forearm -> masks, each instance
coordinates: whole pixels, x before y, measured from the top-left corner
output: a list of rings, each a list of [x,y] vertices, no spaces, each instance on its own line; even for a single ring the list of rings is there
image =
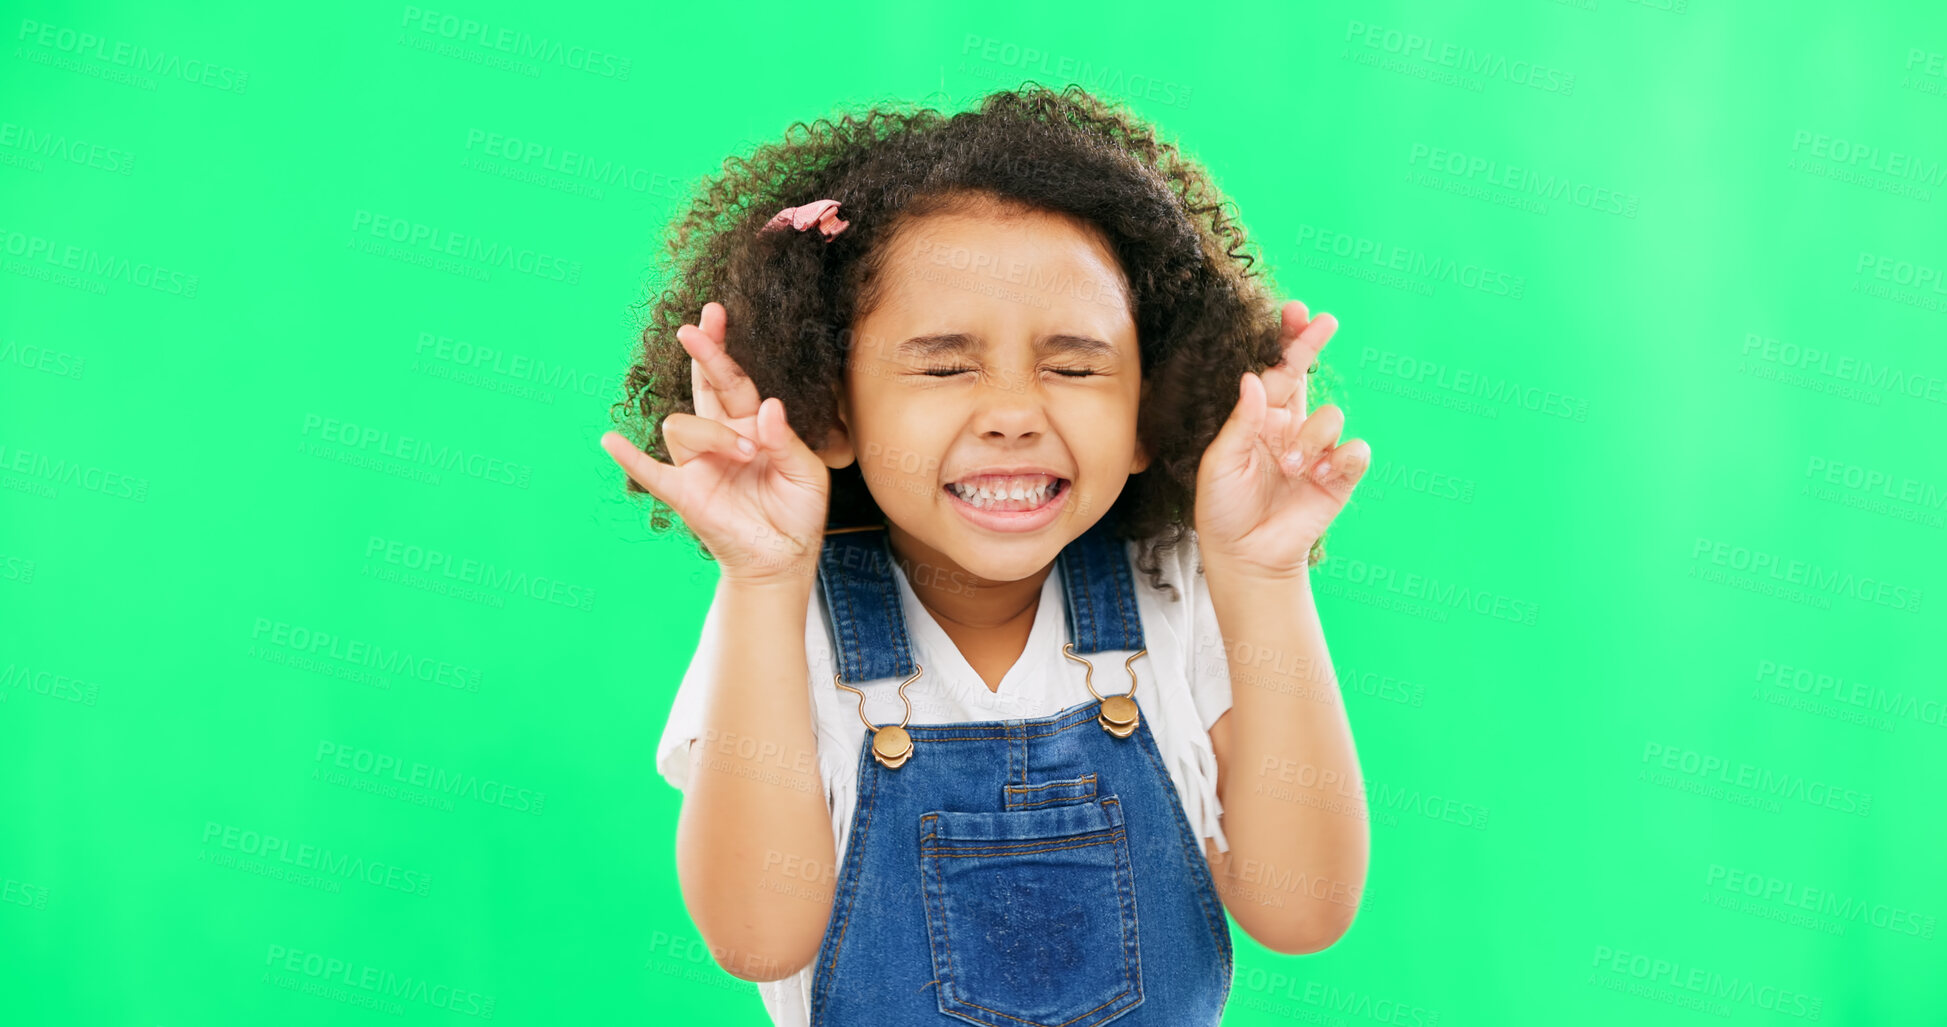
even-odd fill
[[[830,910],[835,845],[820,777],[807,682],[807,660],[802,640],[813,580],[800,576],[785,584],[755,585],[721,581],[700,643],[716,654],[704,718],[705,736],[691,744],[689,777],[678,826],[678,875],[689,912],[725,971],[747,980],[776,980],[795,972],[815,957]]]
[[[1366,879],[1369,839],[1363,780],[1342,697],[1332,668],[1307,571],[1285,579],[1266,578],[1226,564],[1206,562],[1206,578],[1224,642],[1232,689],[1226,760],[1218,791],[1230,852],[1214,868],[1226,906],[1253,937],[1281,952],[1315,952],[1336,940],[1349,927]]]

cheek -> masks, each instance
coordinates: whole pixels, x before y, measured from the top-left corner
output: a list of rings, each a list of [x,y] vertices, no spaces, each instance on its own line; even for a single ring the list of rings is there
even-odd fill
[[[1055,431],[1077,452],[1078,458],[1099,464],[1119,464],[1132,452],[1137,443],[1136,408],[1127,398],[1117,395],[1076,397],[1054,424]]]
[[[930,412],[924,403],[881,404],[859,424],[858,455],[862,471],[869,481],[900,486],[903,493],[923,494],[931,491],[918,485],[935,482],[940,471],[940,459],[946,448],[947,436],[942,426],[947,420],[936,406]]]

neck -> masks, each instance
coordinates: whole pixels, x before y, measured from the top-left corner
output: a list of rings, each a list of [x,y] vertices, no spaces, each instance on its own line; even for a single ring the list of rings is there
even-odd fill
[[[888,542],[918,600],[938,621],[975,629],[992,629],[1014,622],[1035,609],[1046,579],[1054,567],[1053,561],[1033,574],[1013,582],[980,578],[960,567],[943,554],[889,523]]]

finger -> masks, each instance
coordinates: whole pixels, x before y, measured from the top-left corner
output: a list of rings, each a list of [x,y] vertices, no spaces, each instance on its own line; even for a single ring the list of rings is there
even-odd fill
[[[1339,326],[1336,317],[1322,312],[1286,342],[1280,362],[1265,373],[1271,404],[1289,408],[1302,417],[1305,412],[1306,388],[1309,370],[1315,363],[1319,353]]]
[[[787,479],[797,484],[814,485],[823,469],[822,461],[798,436],[789,423],[782,400],[769,396],[760,403],[755,415],[758,452],[768,457],[772,466]]]
[[[754,443],[723,423],[701,416],[675,412],[664,419],[661,426],[674,465],[681,466],[698,455],[706,453],[718,454],[737,462],[747,462],[757,451]]]
[[[690,361],[693,405],[698,415],[720,421],[727,420],[720,401],[714,390],[705,379],[699,362],[693,356]]]
[[[1267,402],[1274,406],[1281,406],[1289,388],[1288,375],[1278,369],[1284,365],[1283,355],[1290,345],[1311,321],[1306,305],[1297,299],[1288,302],[1281,308],[1280,325],[1277,337],[1281,356],[1279,362],[1264,372],[1267,386]]]
[[[761,399],[753,382],[724,348],[723,330],[725,317],[720,304],[710,303],[705,305],[703,320],[715,329],[714,333],[699,326],[687,324],[678,329],[678,337],[692,357],[697,361],[708,386],[713,389],[725,415],[730,418],[750,417],[755,413]]]
[[[720,421],[727,419],[721,400],[704,375],[700,364],[693,356],[691,362],[692,393],[697,414]],[[721,304],[710,302],[704,305],[700,321],[705,332],[720,340],[723,336],[723,326],[725,319]]]
[[[1371,465],[1372,455],[1369,447],[1362,439],[1351,439],[1331,449],[1312,470],[1312,479],[1334,496],[1343,499],[1348,496]]]
[[[1293,299],[1284,304],[1280,312],[1280,327],[1279,338],[1281,343],[1287,342],[1298,334],[1312,319],[1306,304],[1299,300]]]
[[[1298,430],[1292,447],[1284,456],[1282,462],[1287,470],[1296,473],[1308,473],[1310,469],[1326,452],[1338,443],[1345,419],[1342,410],[1334,404],[1326,404],[1306,418]]]
[[[704,303],[701,313],[700,326],[706,333],[719,340],[724,338],[727,313],[722,304],[714,301]]]
[[[1258,375],[1247,371],[1241,375],[1239,383],[1239,398],[1229,416],[1209,446],[1221,453],[1235,453],[1247,448],[1252,440],[1264,433],[1267,407],[1263,383]]]
[[[1268,404],[1268,395],[1264,426],[1259,435],[1274,459],[1283,457],[1296,438],[1298,423],[1285,408]]]
[[[672,507],[676,506],[674,499],[679,492],[679,477],[675,468],[660,462],[644,453],[618,432],[610,430],[601,436],[601,445],[631,478],[656,497]]]

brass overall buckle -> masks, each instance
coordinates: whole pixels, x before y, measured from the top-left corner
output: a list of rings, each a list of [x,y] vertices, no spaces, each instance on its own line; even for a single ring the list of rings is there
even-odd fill
[[[872,732],[872,753],[876,761],[889,769],[897,769],[910,759],[914,748],[911,737],[905,726],[911,715],[911,701],[906,695],[906,687],[921,676],[924,668],[915,663],[915,673],[899,686],[898,693],[905,705],[905,714],[899,724],[876,727],[866,718],[864,711],[865,694],[861,690],[843,683],[837,674],[833,675],[836,687],[859,694],[859,715],[868,730]]]
[[[1063,656],[1085,664],[1085,684],[1091,693],[1101,704],[1097,719],[1106,732],[1117,738],[1127,738],[1135,732],[1139,721],[1139,710],[1133,696],[1137,683],[1137,677],[1133,670],[1133,661],[1146,653],[1146,647],[1135,652],[1125,662],[1125,668],[1130,676],[1131,686],[1128,693],[1103,697],[1092,688],[1092,663],[1072,652],[1072,642],[1063,644]]]

